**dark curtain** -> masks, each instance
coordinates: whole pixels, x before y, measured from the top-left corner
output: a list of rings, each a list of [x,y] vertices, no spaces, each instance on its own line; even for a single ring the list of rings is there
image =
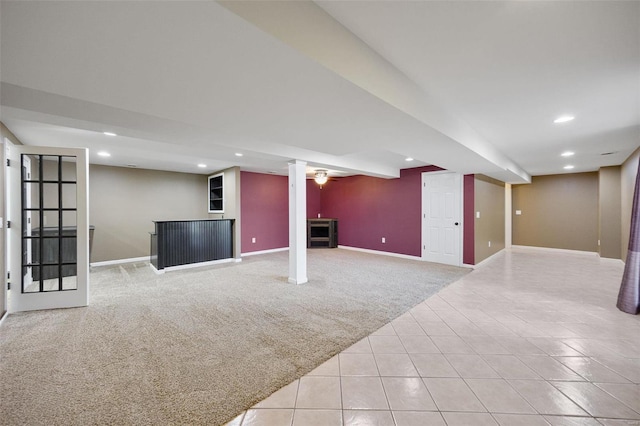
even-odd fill
[[[628,250],[624,273],[618,297],[617,306],[621,311],[632,314],[636,314],[640,313],[640,204],[640,161],[639,163],[635,186],[631,219],[631,226]]]

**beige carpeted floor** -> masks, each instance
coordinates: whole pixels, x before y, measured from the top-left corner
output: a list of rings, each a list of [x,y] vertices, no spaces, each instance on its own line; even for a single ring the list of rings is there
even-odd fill
[[[92,269],[90,306],[85,308],[34,312],[10,315],[0,328],[0,425],[161,424],[221,424],[378,328],[465,274],[469,269],[459,268],[338,249],[308,251],[309,283],[297,286],[287,283],[288,253],[284,252],[243,258],[243,262],[155,275],[146,262]]]

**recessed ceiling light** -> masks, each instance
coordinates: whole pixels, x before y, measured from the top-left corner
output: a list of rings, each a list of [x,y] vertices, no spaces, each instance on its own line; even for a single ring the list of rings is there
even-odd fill
[[[102,157],[110,157],[111,155],[111,154],[105,151],[101,151],[96,154]]]
[[[116,136],[118,135],[112,132],[103,132],[104,135],[111,136]]]
[[[241,153],[235,153],[235,156],[241,157],[244,155]]]
[[[569,170],[574,168],[574,166],[572,165],[567,165],[563,167],[565,168],[563,169]]]
[[[414,160],[413,158],[409,157],[408,156],[405,160],[405,161],[410,162]]]
[[[201,168],[205,168],[208,166],[205,164],[201,163],[197,165],[197,167]]]
[[[565,157],[569,157],[574,155],[575,153],[571,151],[566,151],[561,154],[561,156]]]
[[[564,115],[566,116],[561,116],[554,120],[554,123],[563,123],[568,122],[574,120],[575,117],[574,116]]]

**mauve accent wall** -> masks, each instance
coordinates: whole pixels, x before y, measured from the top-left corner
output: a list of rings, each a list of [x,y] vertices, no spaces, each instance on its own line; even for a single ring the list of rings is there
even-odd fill
[[[361,175],[331,180],[321,188],[312,180],[307,180],[307,218],[316,218],[319,212],[322,217],[338,219],[339,245],[421,257],[421,223],[422,201],[421,174],[425,172],[442,171],[436,165],[402,170],[398,179],[375,178]],[[247,172],[241,172],[241,203],[242,249],[243,253],[288,247],[288,177]],[[466,175],[464,179],[464,210],[463,263],[474,264],[474,175]],[[380,242],[382,237],[386,239],[385,243]],[[251,242],[255,236],[256,243]]]
[[[284,176],[246,172],[241,172],[241,245],[243,253],[288,247],[288,178]],[[255,243],[251,243],[253,238],[257,239]]]
[[[242,253],[289,247],[288,234],[288,177],[284,176],[246,172],[241,172],[241,201]],[[307,217],[314,218],[321,212],[321,190],[313,180],[307,180]],[[252,244],[252,238],[256,238],[256,242]]]
[[[322,217],[338,218],[338,240],[340,245],[421,257],[421,172],[443,170],[435,166],[428,166],[401,170],[399,179],[386,179],[363,176],[345,177],[328,182],[322,189]],[[382,237],[386,238],[386,243],[381,242]]]
[[[319,185],[312,179],[308,179],[306,187],[307,191],[306,198],[307,203],[306,207],[307,211],[307,218],[317,218],[318,214],[322,214],[322,205],[321,198],[323,189],[320,189]]]
[[[475,216],[474,212],[475,198],[475,175],[471,174],[472,175],[464,175],[463,180],[463,264],[474,265],[475,263]]]

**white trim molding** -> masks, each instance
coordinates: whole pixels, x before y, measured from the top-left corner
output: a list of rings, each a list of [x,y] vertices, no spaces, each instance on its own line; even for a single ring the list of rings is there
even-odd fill
[[[619,264],[624,265],[625,263],[622,259],[608,258],[600,257],[600,259],[602,262],[615,264]]]
[[[158,275],[163,274],[166,272],[169,272],[194,268],[221,264],[228,263],[236,263],[239,261],[234,258],[227,258],[218,260],[187,264],[168,267],[161,270],[156,269],[154,265],[150,263],[149,264],[152,270]]]
[[[540,247],[534,246],[512,245],[512,249],[519,249],[537,251],[542,251],[551,252],[572,254],[581,255],[595,256],[599,257],[599,254],[596,252],[585,251],[565,249],[554,248]]]
[[[149,261],[150,257],[149,256],[145,256],[143,257],[129,258],[104,261],[90,263],[90,266],[94,267],[95,266],[103,266],[119,264],[139,262],[142,261]]]
[[[486,258],[480,262],[476,264],[473,265],[469,264],[463,264],[464,267],[468,267],[473,269],[477,269],[485,265],[496,258],[499,255],[503,253],[506,249],[504,248],[499,251]]]
[[[290,247],[284,247],[280,248],[270,249],[265,250],[257,251],[242,253],[241,254],[242,257],[258,255],[273,253],[277,252],[288,251]]]
[[[347,250],[358,251],[373,254],[382,255],[401,258],[413,260],[423,261],[422,260],[421,256],[415,256],[409,255],[383,251],[367,249],[355,247],[348,246],[338,245],[338,248]]]

